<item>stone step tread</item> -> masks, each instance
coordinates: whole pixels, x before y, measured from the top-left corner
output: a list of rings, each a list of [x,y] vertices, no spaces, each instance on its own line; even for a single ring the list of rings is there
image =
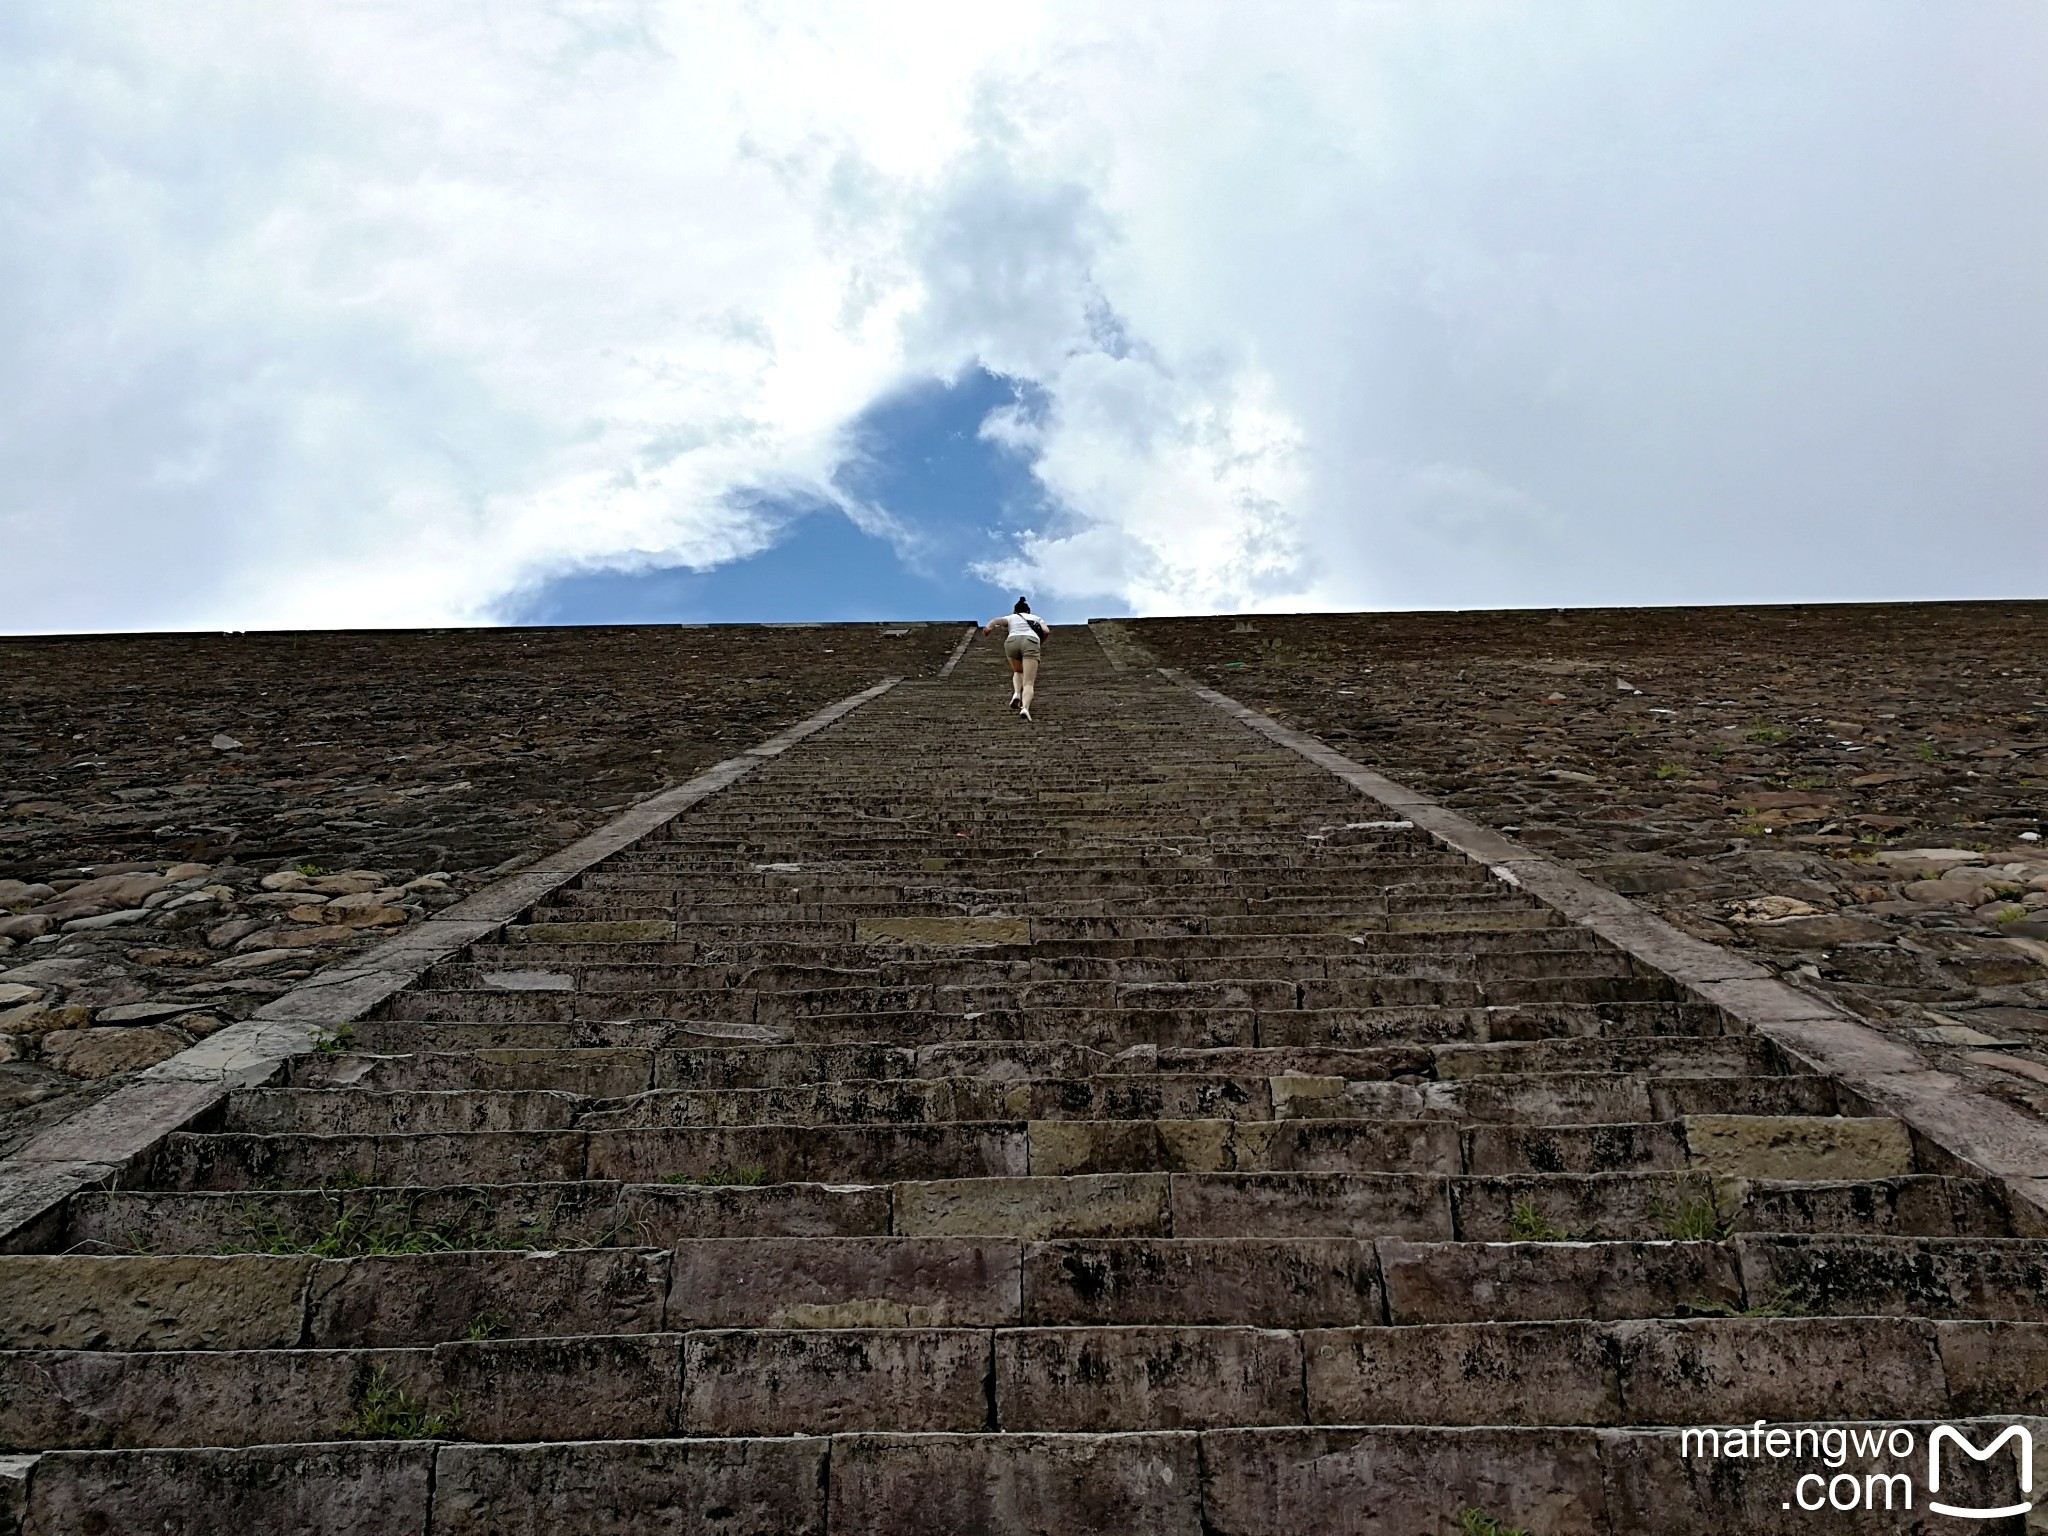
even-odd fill
[[[1445,1081],[1390,1082],[1321,1075],[1262,1076],[1131,1071],[1081,1076],[984,1076],[842,1077],[815,1084],[741,1088],[661,1087],[598,1098],[560,1090],[306,1088],[242,1090],[230,1095],[216,1128],[226,1132],[356,1134],[708,1125],[827,1124],[924,1124],[1002,1120],[1413,1118],[1553,1124],[1665,1121],[1700,1112],[1832,1116],[1836,1108],[1832,1080],[1811,1076],[1750,1076],[1610,1071],[1486,1075]]]
[[[2018,1231],[1999,1182],[1917,1174],[1877,1180],[1738,1180],[1664,1174],[1469,1176],[1330,1173],[1142,1173],[899,1181],[892,1184],[634,1184],[611,1180],[489,1185],[376,1186],[324,1191],[128,1191],[79,1194],[69,1204],[62,1250],[93,1253],[358,1252],[408,1243],[467,1249],[555,1248],[624,1242],[661,1247],[688,1237],[993,1235],[1023,1238],[1176,1236],[1359,1236],[1474,1241],[1534,1240],[1647,1241],[1700,1231],[1811,1233],[1837,1236],[2048,1237],[2048,1232]]]
[[[1809,1179],[1889,1177],[1920,1171],[1904,1124],[1879,1117],[1704,1115],[1671,1121],[1573,1125],[1461,1125],[1446,1119],[1373,1117],[1273,1120],[1187,1119],[946,1121],[916,1124],[788,1124],[579,1130],[314,1133],[178,1132],[166,1138],[155,1155],[150,1182],[171,1189],[317,1187],[337,1180],[381,1183],[524,1182],[593,1176],[643,1180],[709,1176],[718,1169],[755,1169],[760,1182],[884,1182],[898,1179],[1111,1172],[1323,1171],[1493,1174],[1691,1171],[1715,1175]]]
[[[2037,1323],[2048,1308],[2048,1240],[1738,1236],[1719,1241],[1465,1243],[1353,1238],[1110,1238],[1027,1241],[989,1237],[714,1238],[682,1240],[670,1247],[378,1255],[335,1260],[306,1256],[0,1256],[0,1348],[113,1351],[419,1345],[471,1338],[484,1323],[512,1338],[642,1334],[712,1328],[829,1328],[1169,1325],[1303,1329],[1702,1316],[1900,1317]]]
[[[305,1442],[242,1449],[46,1452],[28,1465],[23,1502],[32,1532],[168,1528],[271,1531],[317,1536],[376,1531],[381,1536],[538,1536],[554,1530],[613,1536],[648,1531],[680,1510],[729,1509],[734,1536],[893,1532],[897,1536],[1113,1531],[1159,1536],[1298,1536],[1302,1531],[1342,1530],[1364,1536],[1454,1532],[1467,1509],[1551,1536],[1724,1536],[1729,1531],[1781,1536],[1813,1528],[1814,1515],[1781,1509],[1799,1473],[1834,1474],[1821,1430],[1905,1430],[1918,1448],[1933,1426],[1882,1417],[1811,1426],[1786,1456],[1680,1454],[1683,1429],[1304,1426],[1120,1433],[845,1434],[516,1444]],[[1950,1456],[1942,1486],[1959,1504],[1987,1509],[2015,1502],[2014,1459]],[[2004,1422],[1970,1418],[1959,1425],[1975,1445],[1989,1445]],[[1902,1456],[1881,1469],[1918,1471],[1922,1456]]]
[[[1131,1048],[1191,1049],[1244,1048],[1368,1049],[1402,1045],[1516,1043],[1562,1038],[1723,1037],[1730,1020],[1713,1006],[1671,1002],[1541,1003],[1445,1008],[1411,1004],[1285,1011],[1229,1010],[1195,1014],[1158,1010],[982,1010],[978,1018],[944,1018],[927,1013],[822,1015],[772,1027],[698,1018],[361,1020],[349,1026],[347,1043],[365,1050],[390,1051],[526,1048],[694,1048],[740,1044],[804,1043],[835,1046],[876,1042],[905,1046],[1067,1042],[1117,1054]]]
[[[1679,1078],[1798,1076],[1760,1036],[1578,1037],[1475,1047],[1431,1045],[1350,1048],[1256,1047],[1195,1050],[1144,1048],[1117,1054],[1059,1041],[966,1043],[918,1047],[879,1043],[671,1048],[582,1048],[377,1054],[345,1049],[299,1058],[290,1064],[285,1086],[395,1090],[549,1089],[618,1098],[648,1088],[770,1088],[864,1079],[1089,1076],[1120,1072],[1214,1072],[1230,1075],[1339,1077],[1357,1082],[1557,1073],[1643,1072]]]
[[[409,1396],[438,1438],[507,1442],[849,1432],[1094,1432],[1328,1424],[1415,1424],[1418,1406],[1441,1426],[1648,1426],[1905,1415],[1942,1419],[2013,1410],[2012,1381],[2048,1373],[2048,1324],[1875,1318],[1711,1319],[1420,1325],[1406,1328],[1261,1329],[1221,1326],[993,1328],[727,1329],[617,1336],[463,1340],[416,1347],[193,1351],[0,1350],[0,1443],[25,1450],[261,1445],[360,1434],[397,1392]]]

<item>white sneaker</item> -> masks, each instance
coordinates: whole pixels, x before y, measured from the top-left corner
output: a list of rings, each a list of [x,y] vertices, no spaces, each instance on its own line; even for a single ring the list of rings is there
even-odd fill
[[[1028,708],[1019,708],[1020,718],[1026,721],[1031,721],[1032,717]]]
[[[1014,710],[1019,710],[1021,707],[1021,695],[1013,695],[1010,701],[1010,707]]]

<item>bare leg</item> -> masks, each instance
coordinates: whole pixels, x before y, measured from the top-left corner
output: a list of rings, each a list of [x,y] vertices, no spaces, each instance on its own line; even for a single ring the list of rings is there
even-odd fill
[[[1020,658],[1008,658],[1012,673],[1012,702],[1013,708],[1018,704],[1023,688],[1023,672],[1025,663]]]
[[[1028,719],[1035,690],[1035,681],[1039,665],[1039,658],[1031,656],[1022,657],[1020,665],[1022,684],[1021,698],[1023,716]]]

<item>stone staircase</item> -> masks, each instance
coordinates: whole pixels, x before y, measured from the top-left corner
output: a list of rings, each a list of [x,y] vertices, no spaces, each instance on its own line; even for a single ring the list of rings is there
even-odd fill
[[[1909,1132],[1676,986],[1152,673],[1114,671],[1091,637],[1068,630],[1051,643],[1037,723],[1012,718],[993,646],[976,646],[951,678],[903,684],[592,872],[155,1152],[118,1190],[76,1194],[49,1253],[0,1257],[1,1520],[37,1532],[921,1532],[1419,1533],[2034,1529],[2022,1515],[1964,1523],[1925,1513],[1925,1460],[1680,1454],[1684,1426],[1903,1423],[2025,1415],[2048,1393],[2048,1242],[1997,1181],[1945,1173]],[[1870,1472],[1914,1474],[1914,1512],[1809,1511],[1808,1471],[1876,1495]],[[1941,1498],[2013,1503],[2011,1461],[1949,1467]]]

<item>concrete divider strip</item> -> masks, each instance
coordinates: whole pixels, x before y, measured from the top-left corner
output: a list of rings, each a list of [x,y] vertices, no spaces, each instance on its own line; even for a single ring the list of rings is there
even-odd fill
[[[979,630],[979,624],[970,624],[948,659],[939,670],[937,676],[942,679],[951,675],[964,655],[967,648]]]
[[[61,1121],[0,1162],[0,1253],[35,1245],[65,1198],[80,1189],[111,1183],[162,1139],[216,1106],[230,1091],[263,1083],[288,1059],[312,1051],[338,1029],[412,983],[434,965],[487,938],[593,866],[653,833],[687,810],[894,687],[902,679],[889,676],[868,689],[837,701],[743,753],[633,805],[604,827],[471,895],[349,962],[313,975],[242,1020],[144,1071],[136,1079]]]

